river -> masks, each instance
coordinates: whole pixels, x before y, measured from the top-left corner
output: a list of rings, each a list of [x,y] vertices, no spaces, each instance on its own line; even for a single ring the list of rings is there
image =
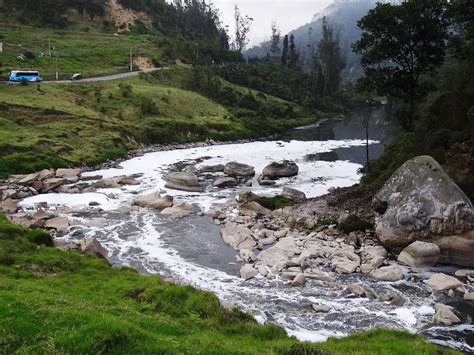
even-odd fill
[[[91,176],[99,174],[108,177],[123,175],[135,175],[140,182],[138,186],[127,186],[120,189],[103,189],[93,193],[40,195],[24,200],[21,205],[30,209],[38,202],[46,201],[53,209],[64,205],[73,209],[67,213],[72,225],[64,239],[75,240],[87,237],[96,237],[109,252],[111,261],[116,265],[131,266],[144,273],[155,274],[216,293],[220,299],[227,300],[249,312],[260,322],[274,322],[284,327],[288,333],[302,340],[323,341],[331,336],[341,336],[379,326],[397,328],[415,332],[419,323],[431,320],[434,313],[434,298],[430,290],[419,279],[439,270],[453,271],[441,268],[428,269],[417,275],[404,268],[405,280],[396,282],[380,282],[362,274],[337,275],[337,281],[341,286],[357,280],[378,293],[390,290],[401,295],[402,302],[397,305],[354,297],[343,287],[338,291],[330,290],[310,281],[304,288],[293,288],[281,280],[270,280],[260,277],[247,281],[240,280],[238,273],[242,264],[236,261],[236,251],[224,244],[219,234],[219,227],[208,217],[196,215],[175,222],[155,211],[142,210],[124,214],[117,209],[122,206],[130,206],[135,196],[163,190],[178,200],[193,204],[204,210],[217,203],[222,203],[238,194],[239,188],[220,190],[210,187],[203,193],[190,193],[165,189],[164,174],[186,164],[209,165],[237,161],[254,166],[257,174],[270,162],[285,159],[295,160],[300,169],[299,176],[282,180],[274,187],[260,187],[255,179],[253,189],[256,193],[272,195],[281,191],[282,186],[294,187],[306,193],[308,197],[320,196],[333,187],[349,186],[360,181],[358,170],[365,161],[365,132],[359,120],[361,113],[355,113],[341,120],[328,119],[316,125],[291,131],[276,140],[236,144],[214,145],[203,147],[149,153],[123,162],[118,168],[90,172],[86,174]],[[464,311],[461,325],[450,327],[433,327],[422,332],[430,341],[468,351],[474,351],[472,306],[460,301],[456,306]],[[396,132],[391,123],[385,119],[384,110],[376,110],[371,120],[370,135],[370,154],[373,159],[382,153],[384,145],[390,142]],[[331,312],[323,314],[302,309],[301,304],[322,303],[331,307]],[[107,217],[106,227],[91,227],[89,221],[97,216]],[[98,202],[103,212],[87,207],[91,201]]]

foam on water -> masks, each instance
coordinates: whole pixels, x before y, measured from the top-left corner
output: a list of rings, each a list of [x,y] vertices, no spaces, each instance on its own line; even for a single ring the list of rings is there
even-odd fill
[[[349,186],[359,181],[358,170],[361,166],[348,161],[312,161],[308,156],[345,147],[363,146],[366,141],[358,140],[339,141],[311,142],[292,141],[288,142],[259,142],[235,144],[150,153],[121,163],[119,169],[110,169],[90,172],[83,175],[93,176],[98,174],[108,177],[123,175],[142,174],[138,179],[141,185],[124,187],[119,189],[101,189],[95,193],[38,195],[24,200],[22,206],[32,209],[38,202],[47,202],[51,206],[87,207],[93,201],[100,203],[102,209],[109,212],[108,225],[102,228],[87,227],[88,216],[69,216],[75,228],[80,228],[86,237],[96,237],[110,253],[111,258],[115,264],[132,266],[144,272],[172,277],[179,282],[192,285],[201,289],[214,292],[221,299],[230,301],[245,311],[251,312],[260,323],[272,322],[282,325],[288,333],[304,341],[323,341],[332,336],[340,337],[352,332],[381,326],[405,329],[415,333],[417,319],[434,315],[432,294],[422,283],[411,281],[392,283],[376,282],[365,275],[347,276],[338,276],[338,283],[361,282],[369,286],[402,292],[406,300],[402,307],[384,302],[352,297],[344,289],[333,291],[309,282],[305,288],[293,288],[282,280],[268,280],[261,277],[248,281],[222,271],[196,264],[182,257],[174,246],[163,241],[163,230],[173,228],[173,223],[151,211],[142,210],[127,216],[114,216],[113,210],[130,204],[137,195],[163,190],[165,184],[163,177],[173,165],[185,161],[208,165],[237,161],[254,166],[258,175],[268,163],[285,159],[295,160],[301,170],[297,177],[281,180],[276,187],[269,188],[256,186],[253,190],[258,193],[271,194],[280,192],[283,185],[304,191],[310,197],[320,196],[332,187]],[[211,190],[201,193],[191,193],[165,189],[178,200],[198,204],[205,209],[236,194],[239,189]],[[330,307],[330,312],[326,314],[300,310],[300,305],[307,303],[320,303]],[[467,345],[463,347],[453,338],[447,337],[444,343],[465,350],[473,349]],[[445,333],[447,328],[439,327],[430,330],[430,334]],[[456,330],[460,332],[474,331],[473,325],[467,326]],[[75,239],[75,230],[70,232],[64,239]],[[423,271],[427,274],[437,271],[432,269]],[[174,243],[180,243],[178,234]]]

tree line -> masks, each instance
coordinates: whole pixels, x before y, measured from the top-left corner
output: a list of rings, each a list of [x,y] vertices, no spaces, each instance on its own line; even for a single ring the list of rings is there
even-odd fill
[[[309,110],[332,111],[341,110],[341,72],[345,65],[345,59],[341,53],[339,43],[339,32],[325,18],[322,25],[323,37],[313,46],[310,58],[301,53],[298,47],[297,38],[292,34],[282,35],[276,23],[272,23],[270,41],[268,41],[267,55],[263,58],[247,58],[246,62],[232,63],[227,63],[219,68],[218,75],[231,82],[264,92],[299,104]]]

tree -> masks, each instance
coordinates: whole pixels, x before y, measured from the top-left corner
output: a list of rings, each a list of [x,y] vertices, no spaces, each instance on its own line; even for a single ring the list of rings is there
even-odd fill
[[[272,30],[271,41],[271,48],[270,50],[272,59],[273,58],[277,58],[280,56],[281,50],[279,46],[281,38],[281,33],[276,23],[272,21],[271,32]]]
[[[288,61],[288,67],[292,69],[296,69],[298,65],[299,57],[299,55],[296,48],[295,39],[293,34],[291,34],[289,38],[289,42]]]
[[[288,61],[288,35],[285,35],[283,42],[283,49],[282,51],[281,62],[283,66],[286,66]]]
[[[234,47],[240,54],[249,42],[248,35],[250,31],[250,27],[253,19],[247,16],[248,15],[243,16],[240,11],[239,7],[236,4],[234,9],[235,31],[235,36]]]
[[[353,50],[362,55],[361,61],[365,74],[364,80],[372,82],[380,95],[387,95],[401,99],[408,105],[408,119],[405,125],[408,130],[413,130],[415,102],[426,93],[426,89],[420,82],[422,75],[433,70],[442,63],[446,46],[448,22],[446,12],[447,0],[418,0],[416,1],[405,1],[400,5],[384,4],[380,3],[358,22],[358,26],[364,31],[358,41],[353,44]]]
[[[340,76],[342,71],[345,66],[345,60],[340,53],[339,36],[331,25],[327,21],[326,17],[323,17],[322,26],[322,37],[318,45],[318,52],[321,68],[323,75],[322,96],[331,96],[336,93],[339,88],[341,79]]]

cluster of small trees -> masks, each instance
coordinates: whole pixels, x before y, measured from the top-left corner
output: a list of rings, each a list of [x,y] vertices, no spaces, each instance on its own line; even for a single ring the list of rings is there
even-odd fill
[[[346,62],[340,51],[339,38],[339,33],[324,17],[322,28],[322,37],[315,45],[311,44],[311,54],[309,58],[304,58],[298,50],[295,36],[292,34],[283,36],[276,23],[272,23],[268,57],[262,61],[257,59],[249,59],[249,63],[256,64],[256,63],[265,65],[266,62],[280,63],[282,67],[298,72],[304,72],[306,75],[306,80],[311,83],[312,91],[313,95],[320,97],[330,97],[335,95],[339,89],[341,81],[341,73],[345,66]]]
[[[69,10],[73,9],[82,14],[86,18],[91,18],[97,15],[102,16],[105,12],[105,2],[101,0],[15,0],[3,0],[0,4],[3,10],[7,11],[11,14],[19,13],[18,20],[30,23],[36,23],[40,25],[46,25],[52,27],[63,27],[68,24],[68,20],[66,16]]]

